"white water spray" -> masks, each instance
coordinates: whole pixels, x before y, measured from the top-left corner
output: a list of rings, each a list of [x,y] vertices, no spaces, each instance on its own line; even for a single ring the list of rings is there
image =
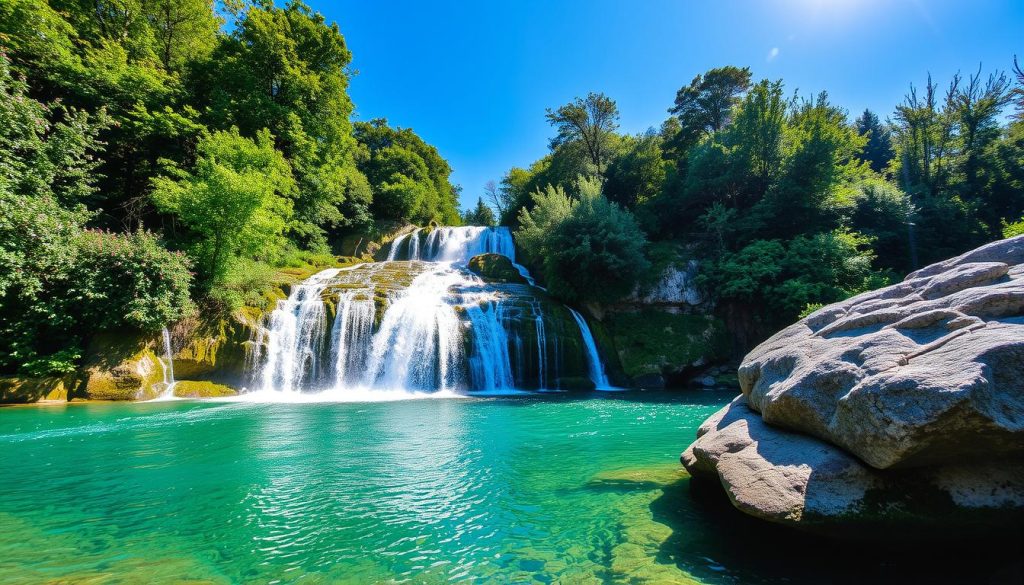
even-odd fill
[[[569,308],[579,327],[582,338],[587,351],[587,357],[591,380],[595,385],[597,389],[609,389],[613,388],[609,381],[605,371],[603,363],[598,352],[596,342],[588,325],[583,317],[576,310]]]
[[[164,354],[163,358],[157,357],[163,372],[163,390],[156,400],[168,400],[174,398],[174,388],[176,384],[173,366],[173,354],[170,334],[166,326],[162,331],[162,335]]]
[[[324,271],[295,286],[286,300],[280,301],[254,342],[255,386],[263,395],[292,396],[315,393],[331,400],[365,396],[392,396],[403,393],[513,392],[520,388],[557,389],[563,369],[560,337],[581,334],[588,371],[566,371],[569,376],[589,375],[597,387],[609,387],[590,329],[574,310],[575,328],[564,311],[572,311],[546,299],[537,289],[518,284],[491,285],[465,268],[470,258],[481,253],[503,254],[514,261],[514,245],[508,228],[440,227],[428,230],[421,228],[394,238],[386,261]],[[515,265],[528,278],[526,269]]]

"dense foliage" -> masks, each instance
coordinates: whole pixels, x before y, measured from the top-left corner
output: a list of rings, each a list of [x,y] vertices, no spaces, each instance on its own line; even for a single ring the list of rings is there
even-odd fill
[[[887,283],[918,267],[956,254],[994,238],[1022,233],[1024,206],[1024,119],[1002,123],[1005,107],[1015,100],[1018,112],[1024,114],[1024,74],[1016,67],[1017,88],[1005,74],[956,76],[943,94],[930,79],[922,91],[914,89],[886,122],[868,109],[853,121],[824,94],[787,98],[782,81],[752,81],[749,69],[728,66],[708,71],[681,88],[661,128],[633,136],[618,134],[616,102],[601,94],[589,94],[547,114],[555,132],[548,155],[526,168],[512,168],[491,193],[503,223],[514,227],[527,261],[540,270],[552,292],[570,301],[613,301],[628,293],[638,282],[658,277],[645,273],[644,241],[681,246],[702,265],[699,279],[736,336],[740,349],[814,308]],[[580,185],[595,183],[599,198],[588,197]]]
[[[0,373],[59,373],[73,367],[92,333],[121,326],[156,331],[190,311],[194,300],[207,307],[229,309],[255,297],[275,267],[334,261],[332,250],[350,233],[370,229],[377,219],[458,224],[457,188],[449,182],[450,168],[438,152],[409,129],[391,128],[382,120],[354,124],[348,88],[352,55],[339,28],[298,0],[284,3],[198,0],[124,0],[117,2],[6,0],[0,4],[0,252],[6,270],[0,276]]]

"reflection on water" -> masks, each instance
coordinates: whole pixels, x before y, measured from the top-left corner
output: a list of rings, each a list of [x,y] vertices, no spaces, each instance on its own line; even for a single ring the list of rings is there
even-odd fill
[[[698,424],[730,397],[699,394],[665,398],[652,395],[585,399],[469,399],[340,404],[178,403],[0,409],[0,583],[78,582],[347,583],[405,582],[414,583],[815,583],[834,566],[873,582],[924,576],[933,582],[944,582],[912,559],[888,566],[864,549],[841,557],[841,549],[766,528],[733,512],[719,492],[699,505],[676,459]],[[943,575],[973,576],[971,561],[943,569]],[[979,562],[999,570],[994,552]]]

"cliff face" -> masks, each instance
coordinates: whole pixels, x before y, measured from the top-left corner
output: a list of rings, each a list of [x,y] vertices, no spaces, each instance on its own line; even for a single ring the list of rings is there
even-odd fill
[[[738,509],[775,522],[826,529],[850,525],[927,524],[947,517],[980,527],[987,523],[1020,520],[1024,507],[1024,236],[993,243],[911,274],[903,282],[823,308],[773,336],[749,353],[738,371],[743,394],[702,426],[697,440],[682,454],[682,462],[696,476],[719,480]]]
[[[607,335],[608,353],[614,352],[630,385],[645,389],[683,386],[698,378],[706,381],[707,386],[719,386],[723,380],[708,375],[708,367],[728,360],[730,353],[729,334],[723,321],[714,315],[714,308],[697,285],[696,280],[699,270],[699,262],[688,258],[684,251],[673,248],[659,254],[665,256],[654,271],[656,277],[650,282],[641,283],[629,296],[609,306],[592,308],[592,312],[600,316]]]

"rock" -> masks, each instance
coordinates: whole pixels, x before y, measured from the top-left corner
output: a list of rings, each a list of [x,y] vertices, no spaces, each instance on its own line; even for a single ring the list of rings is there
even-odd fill
[[[195,381],[185,380],[177,382],[174,386],[174,395],[178,397],[187,398],[210,398],[236,396],[238,392],[230,387],[206,381]]]
[[[1019,522],[1024,504],[1024,466],[991,462],[963,462],[917,470],[886,472],[873,469],[841,449],[814,438],[769,426],[757,413],[747,407],[745,398],[741,396],[707,420],[698,431],[698,439],[680,456],[685,467],[697,479],[718,479],[734,505],[741,511],[765,520],[823,532],[838,531],[850,536],[875,534],[880,528],[905,532],[924,531],[936,527],[984,530],[992,525]]]
[[[711,388],[716,386],[717,384],[715,377],[710,375],[707,375],[700,377],[698,381],[700,385],[706,388]]]
[[[0,377],[0,403],[31,403],[43,400],[67,400],[68,388],[74,388],[74,375],[64,377],[23,378],[9,377]]]
[[[634,380],[633,385],[640,385],[635,381],[649,375],[658,375],[664,380],[667,387],[683,387],[695,373],[694,369],[703,370],[706,364],[725,359],[730,351],[728,334],[722,321],[706,315],[673,313],[654,308],[646,308],[638,311],[614,310],[606,314],[604,325],[616,349],[625,375]]]
[[[595,385],[589,378],[581,377],[562,376],[556,380],[556,386],[558,390],[571,391],[591,391],[595,389]]]
[[[725,486],[744,486],[743,472],[754,482],[760,482],[768,495],[733,502],[747,512],[778,521],[805,522],[806,511],[838,521],[889,519],[896,512],[864,516],[864,501],[888,502],[917,482],[927,486],[954,510],[1024,509],[1024,383],[1024,236],[994,243],[910,274],[903,282],[826,306],[764,342],[747,355],[737,373],[747,411],[731,405],[732,419],[713,422],[684,457],[686,467],[717,474]],[[809,485],[806,475],[829,486],[830,505],[822,506],[798,486]],[[748,440],[758,447],[743,464],[730,464]],[[858,486],[854,494],[830,495],[844,483]],[[729,456],[715,456],[721,445],[729,445]],[[780,474],[778,486],[766,478]],[[769,452],[768,444],[786,445]],[[790,435],[785,429],[808,436]]]
[[[528,284],[526,280],[508,257],[500,254],[486,253],[472,257],[468,264],[468,269],[488,283],[499,283]]]
[[[633,387],[648,390],[658,390],[666,388],[666,383],[664,377],[660,374],[653,373],[651,374],[643,374],[633,378]]]
[[[638,285],[625,302],[633,303],[644,306],[657,305],[672,305],[682,307],[696,307],[708,302],[696,284],[696,277],[699,271],[699,263],[695,260],[690,260],[682,266],[671,264],[665,267],[659,275],[657,281],[650,285],[644,286]]]

